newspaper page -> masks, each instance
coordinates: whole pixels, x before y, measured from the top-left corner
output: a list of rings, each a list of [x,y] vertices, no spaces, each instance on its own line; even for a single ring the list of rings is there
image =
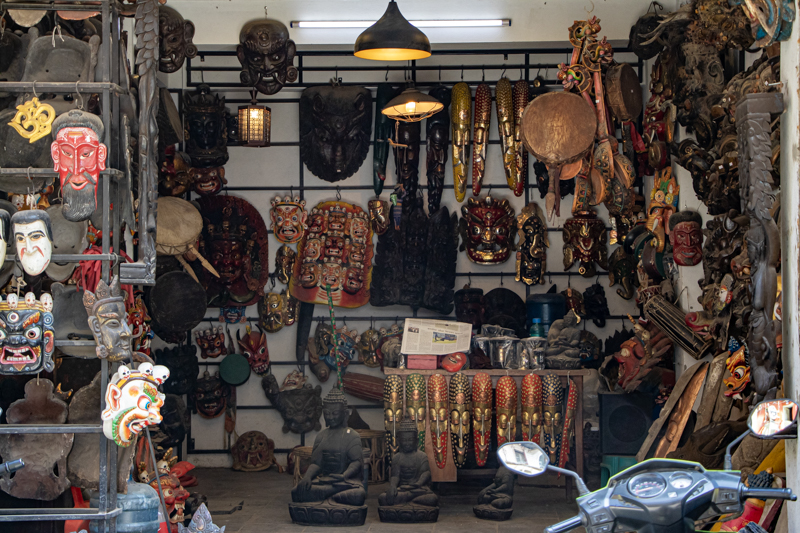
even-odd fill
[[[468,352],[470,347],[472,328],[471,324],[467,323],[425,319],[406,319],[405,322],[401,352],[407,355],[418,354],[443,355],[458,352]]]

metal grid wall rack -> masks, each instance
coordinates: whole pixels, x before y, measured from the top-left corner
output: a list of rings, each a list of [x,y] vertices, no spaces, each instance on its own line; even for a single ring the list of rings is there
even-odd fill
[[[550,86],[561,86],[555,76],[560,62],[568,62],[573,48],[566,43],[556,47],[509,48],[466,48],[433,50],[434,57],[445,56],[467,60],[487,59],[480,64],[418,65],[416,60],[406,64],[376,65],[367,60],[353,66],[335,66],[336,58],[341,58],[344,63],[352,59],[352,49],[332,50],[298,49],[295,63],[299,73],[297,82],[286,85],[286,90],[271,96],[257,95],[259,104],[283,103],[288,104],[299,102],[300,94],[290,89],[325,85],[324,81],[309,81],[309,73],[329,73],[331,77],[338,77],[340,72],[347,72],[350,79],[360,73],[385,73],[400,71],[419,88],[454,84],[452,80],[429,82],[417,81],[419,72],[438,72],[440,80],[442,72],[461,72],[461,78],[473,91],[479,83],[487,83],[494,89],[495,81],[465,78],[464,73],[470,75],[481,74],[487,70],[513,73],[519,70],[520,78],[530,82],[539,74],[544,74],[545,83]],[[248,92],[250,88],[239,83],[238,74],[241,70],[235,50],[204,48],[198,52],[197,58],[186,58],[184,88],[170,87],[170,92],[180,95],[181,110],[184,90],[190,90],[204,84],[216,91],[235,91]],[[342,191],[372,191],[372,185],[309,185],[305,179],[306,170],[298,151],[298,180],[292,184],[245,186],[224,186],[225,191],[236,193],[255,191],[286,191],[290,189],[305,200],[305,191],[328,191],[334,195]],[[343,308],[337,311],[337,322],[388,322],[417,317],[417,312],[403,316],[348,316]],[[623,57],[637,72],[641,84],[644,73],[644,62],[638,58],[621,42],[615,45],[615,57]],[[499,278],[514,281],[515,272],[456,272],[457,278]],[[187,429],[187,454],[230,454],[229,449],[195,449],[191,423]],[[569,278],[579,276],[578,272],[547,271],[548,278]],[[237,410],[273,410],[272,405],[237,405]],[[531,191],[538,188],[528,180],[524,192],[524,200],[526,204],[532,200]],[[339,84],[364,86],[374,91],[376,82],[361,82],[349,80]],[[483,189],[507,190],[507,183],[483,183]],[[310,66],[303,59],[324,57],[327,63],[323,66]],[[252,101],[248,98],[226,98],[226,104],[235,105],[248,104]],[[298,141],[271,142],[272,147],[300,147]],[[360,409],[383,409],[379,404],[356,404],[350,406]],[[296,366],[297,360],[285,361],[271,361],[271,365]],[[330,317],[326,314],[313,317],[315,322],[328,321]],[[224,81],[205,81],[204,72],[218,79],[224,77]],[[522,62],[509,63],[509,56],[521,56]],[[218,366],[219,362],[211,362],[203,360],[200,366]],[[274,453],[290,453],[292,448],[277,448]],[[625,320],[628,315],[612,315],[605,318]],[[446,317],[427,315],[423,318],[441,318],[452,319],[453,315]],[[306,445],[305,434],[300,434],[300,445]],[[499,140],[494,139],[487,142],[493,145],[501,144]],[[215,58],[213,66],[206,62],[206,58]],[[451,183],[443,185],[445,190],[453,190]],[[549,232],[561,232],[561,228],[548,228]],[[598,271],[598,276],[607,276],[608,272]],[[310,363],[306,359],[302,364],[304,370]],[[526,295],[531,295],[531,287],[526,286]],[[402,85],[399,81],[391,80],[392,85]],[[208,323],[215,324],[217,320],[207,318]],[[467,188],[471,190],[471,180],[467,179]],[[248,322],[257,322],[257,318],[247,318]],[[359,361],[351,361],[349,365],[360,365]],[[386,189],[391,189],[387,177]],[[427,143],[423,137],[420,145]]]
[[[121,27],[120,14],[115,3],[110,0],[102,0],[97,4],[89,5],[69,0],[61,0],[61,3],[18,3],[0,2],[0,13],[10,9],[21,10],[100,11],[102,24],[102,41],[98,58],[102,81],[76,84],[71,82],[0,82],[0,90],[21,94],[32,94],[34,90],[58,94],[80,93],[88,94],[101,93],[102,118],[105,129],[104,143],[109,147],[108,169],[102,172],[102,254],[92,255],[69,254],[53,255],[51,260],[61,262],[102,261],[102,279],[109,283],[113,264],[118,272],[119,257],[109,251],[113,241],[114,250],[119,250],[119,233],[120,219],[118,210],[114,210],[111,221],[110,181],[124,176],[120,170],[122,149],[119,132],[119,95],[127,92],[127,88],[120,87]],[[97,424],[49,424],[45,425],[9,424],[0,425],[0,434],[39,434],[88,433],[97,434],[100,440],[99,469],[99,508],[76,509],[68,508],[0,509],[0,522],[83,520],[97,521],[98,533],[111,533],[116,532],[116,518],[122,511],[117,505],[117,445],[104,436],[102,422]],[[47,169],[0,168],[0,178],[33,176],[56,179],[58,172]],[[101,391],[105,391],[108,385],[109,361],[101,359]],[[95,340],[55,341],[55,346],[95,346]],[[105,396],[101,394],[101,411],[105,409]],[[113,222],[113,240],[108,230]],[[17,257],[8,255],[6,261],[14,261]]]

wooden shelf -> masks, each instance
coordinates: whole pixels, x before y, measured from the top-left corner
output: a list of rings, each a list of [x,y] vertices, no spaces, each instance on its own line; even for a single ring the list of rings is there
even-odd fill
[[[472,377],[480,373],[484,373],[493,376],[502,376],[523,377],[529,374],[534,373],[540,375],[555,374],[559,376],[586,376],[590,375],[590,371],[586,369],[568,370],[544,369],[546,370],[515,370],[493,369],[483,370],[469,369],[458,372],[467,376]],[[437,374],[452,375],[454,374],[442,369],[432,370],[418,370],[391,368],[386,367],[383,372],[387,375],[396,375],[407,376],[413,374],[430,375]]]

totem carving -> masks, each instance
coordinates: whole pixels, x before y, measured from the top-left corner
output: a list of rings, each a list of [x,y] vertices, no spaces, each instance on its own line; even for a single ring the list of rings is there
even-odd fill
[[[508,186],[516,196],[521,196],[524,189],[524,184],[517,181],[517,166],[515,124],[515,109],[512,86],[508,78],[503,77],[496,83],[495,95],[499,134],[501,142],[503,166]]]
[[[543,415],[544,439],[544,449],[548,454],[552,465],[557,463],[560,457],[560,450],[562,442],[562,435],[564,423],[562,414],[564,399],[564,393],[559,375],[551,374],[547,374],[542,379]]]
[[[469,148],[470,140],[471,108],[472,96],[468,85],[461,81],[453,87],[451,95],[451,112],[452,136],[454,193],[457,201],[462,203],[466,194],[466,186],[470,155]]]
[[[485,466],[488,458],[491,439],[493,394],[491,377],[487,374],[483,373],[479,373],[474,376],[472,384],[472,389],[473,407],[472,411],[473,419],[473,429],[475,456],[478,466]]]
[[[482,182],[485,174],[486,158],[486,154],[489,138],[489,129],[491,117],[491,110],[492,100],[491,91],[488,84],[482,83],[476,88],[474,113],[473,134],[472,192],[473,196],[479,196],[482,186]]]
[[[419,374],[411,374],[406,379],[405,386],[406,408],[407,418],[416,424],[418,431],[418,448],[423,452],[425,445],[426,419],[427,408],[426,403],[427,395],[425,378]]]
[[[397,430],[404,417],[403,412],[403,383],[401,377],[397,375],[389,375],[385,378],[383,395],[384,417],[384,423],[386,434],[387,456],[389,461],[399,451],[397,440]]]
[[[433,374],[428,381],[428,392],[430,397],[429,408],[429,420],[431,431],[431,439],[436,466],[440,469],[444,469],[447,461],[447,443],[449,435],[448,421],[450,417],[448,395],[448,386],[446,378],[441,374]]]
[[[503,376],[498,379],[496,394],[497,430],[497,443],[498,447],[507,442],[511,442],[516,440],[517,403],[517,387],[516,382],[513,377],[507,376]]]
[[[450,133],[450,109],[451,93],[447,87],[440,85],[430,90],[429,94],[438,100],[444,105],[443,109],[427,119],[426,126],[426,142],[427,146],[426,157],[426,169],[428,193],[428,211],[431,216],[439,209],[442,196],[445,174],[445,170],[448,159],[448,148]]]
[[[471,385],[466,375],[458,373],[451,376],[449,386],[450,424],[450,428],[453,458],[457,467],[463,467],[466,463],[467,457],[470,452],[470,427],[472,404]]]
[[[531,373],[525,376],[522,381],[521,411],[522,421],[522,437],[523,441],[530,441],[539,445],[542,426],[542,380],[539,375]]]

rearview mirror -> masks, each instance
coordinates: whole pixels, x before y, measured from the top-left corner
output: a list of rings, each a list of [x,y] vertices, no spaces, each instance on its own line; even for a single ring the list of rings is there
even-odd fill
[[[753,434],[759,437],[770,437],[779,434],[791,426],[796,419],[798,414],[798,405],[793,401],[786,399],[776,399],[762,402],[755,406],[748,419],[748,426]]]
[[[532,442],[525,441],[521,442],[512,442],[504,444],[498,449],[498,456],[501,462],[508,468],[515,473],[530,477],[539,475],[545,471],[549,463],[549,458],[546,452],[536,444]]]

